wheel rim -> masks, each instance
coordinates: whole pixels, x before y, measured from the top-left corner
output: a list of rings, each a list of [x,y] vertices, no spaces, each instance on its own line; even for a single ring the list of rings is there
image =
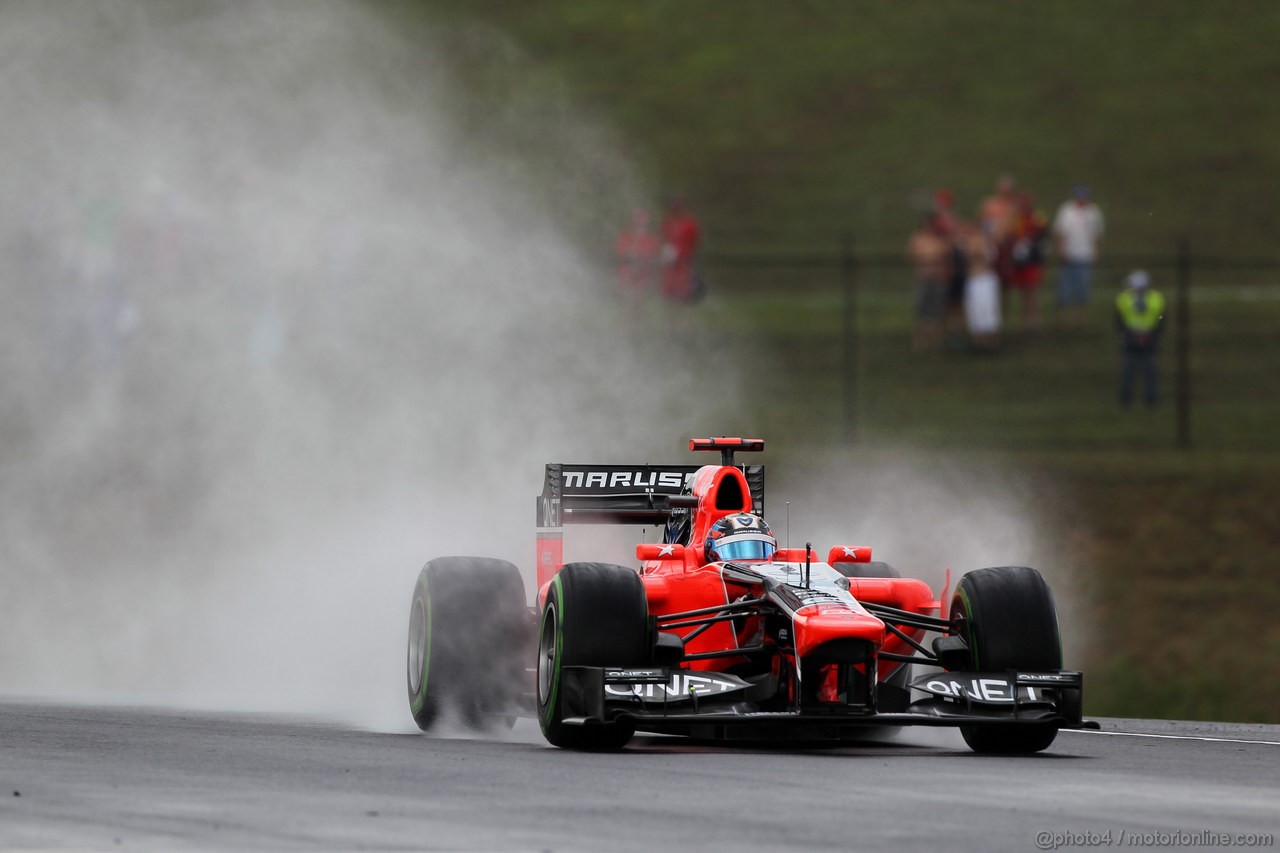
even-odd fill
[[[554,675],[556,662],[556,609],[555,604],[549,602],[543,617],[539,640],[538,663],[538,693],[539,701],[544,704],[548,702]]]
[[[410,692],[416,695],[422,686],[428,636],[428,627],[424,602],[421,597],[416,597],[412,606],[408,645],[408,677]]]
[[[971,666],[976,670],[980,665],[978,653],[975,647],[975,639],[973,635],[973,628],[970,618],[970,611],[968,599],[963,590],[958,589],[950,613],[952,625],[951,632],[953,636],[959,636],[969,646]]]

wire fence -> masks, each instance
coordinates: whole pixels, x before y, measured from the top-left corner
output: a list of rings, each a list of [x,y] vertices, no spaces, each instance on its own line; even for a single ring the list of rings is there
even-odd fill
[[[863,435],[967,436],[977,442],[1011,446],[1108,447],[1156,441],[1164,446],[1280,451],[1280,396],[1272,388],[1280,369],[1280,260],[1196,254],[1186,239],[1171,240],[1168,252],[1104,256],[1095,269],[1093,294],[1085,321],[1077,328],[1059,328],[1054,304],[1058,267],[1050,262],[1041,287],[1043,332],[1035,334],[1021,327],[1017,293],[1006,296],[1005,346],[980,368],[962,351],[927,360],[910,351],[914,275],[905,254],[860,251],[852,235],[846,235],[827,252],[779,252],[757,249],[708,255],[702,260],[714,294],[727,301],[784,367],[773,398],[805,405],[847,441]],[[1145,268],[1169,302],[1161,351],[1161,399],[1156,415],[1117,419],[1118,336],[1114,324],[1114,304],[1126,273]]]

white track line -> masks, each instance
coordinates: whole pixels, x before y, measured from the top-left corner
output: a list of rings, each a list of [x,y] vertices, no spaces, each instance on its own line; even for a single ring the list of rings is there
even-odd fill
[[[1097,730],[1059,729],[1063,733],[1077,733],[1095,735],[1123,736],[1197,741],[1280,746],[1280,741],[1255,740],[1237,739],[1203,736],[1177,735]]]

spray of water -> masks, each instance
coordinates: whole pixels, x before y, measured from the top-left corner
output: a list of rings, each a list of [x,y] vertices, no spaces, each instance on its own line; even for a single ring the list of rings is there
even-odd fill
[[[951,571],[951,591],[965,572],[988,566],[1028,565],[1043,573],[1055,596],[1067,665],[1079,666],[1088,642],[1088,621],[1080,618],[1082,592],[1077,583],[1076,556],[1061,545],[1054,512],[1056,493],[1032,472],[1020,470],[1015,460],[988,453],[974,455],[900,448],[881,447],[848,451],[807,450],[795,461],[770,471],[770,505],[780,512],[789,499],[793,547],[811,540],[821,555],[832,545],[869,545],[875,558],[896,567],[903,576],[926,580],[937,594],[943,591],[947,570]]]
[[[156,0],[29,1],[0,4],[1,215],[0,334],[0,692],[313,713],[395,730],[410,725],[402,690],[407,606],[417,567],[427,557],[455,553],[504,557],[530,569],[534,498],[545,461],[666,461],[687,436],[731,432],[737,412],[716,411],[704,386],[710,372],[723,400],[732,401],[734,353],[668,332],[676,324],[619,310],[583,225],[617,219],[644,195],[603,128],[531,91],[501,91],[480,104],[463,96],[429,31],[408,36],[356,2],[173,3]],[[792,542],[871,544],[905,571],[939,581],[941,569],[1023,561],[1051,569],[1026,502],[996,478],[960,478],[906,453],[771,467],[770,505],[792,500]],[[481,32],[499,60],[513,62],[513,45]],[[506,140],[541,139],[537,162]]]
[[[656,457],[677,437],[711,429],[715,413],[682,405],[695,387],[682,343],[614,305],[610,276],[577,239],[575,224],[614,219],[643,196],[604,132],[565,108],[485,111],[461,95],[429,34],[409,37],[354,2],[192,3],[71,0],[0,5],[1,187],[8,202],[0,218],[4,401],[0,416],[0,691],[157,700],[226,708],[277,709],[332,715],[374,726],[404,726],[403,654],[406,613],[417,565],[432,555],[472,552],[531,563],[533,507],[544,461]],[[544,125],[520,128],[560,154],[532,165],[503,141],[503,122],[535,120]]]

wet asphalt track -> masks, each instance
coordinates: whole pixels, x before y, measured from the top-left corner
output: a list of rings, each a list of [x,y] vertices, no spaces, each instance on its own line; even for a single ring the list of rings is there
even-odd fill
[[[1019,759],[972,755],[954,731],[906,731],[891,741],[827,750],[786,750],[721,746],[642,736],[623,754],[580,755],[548,748],[528,720],[503,740],[434,738],[412,734],[377,734],[286,718],[194,714],[185,712],[12,703],[0,707],[0,848],[213,849],[649,850],[1036,850],[1037,833],[1170,832],[1280,833],[1280,727],[1103,720],[1105,733],[1063,733],[1047,755]],[[1119,731],[1178,737],[1124,736]]]

